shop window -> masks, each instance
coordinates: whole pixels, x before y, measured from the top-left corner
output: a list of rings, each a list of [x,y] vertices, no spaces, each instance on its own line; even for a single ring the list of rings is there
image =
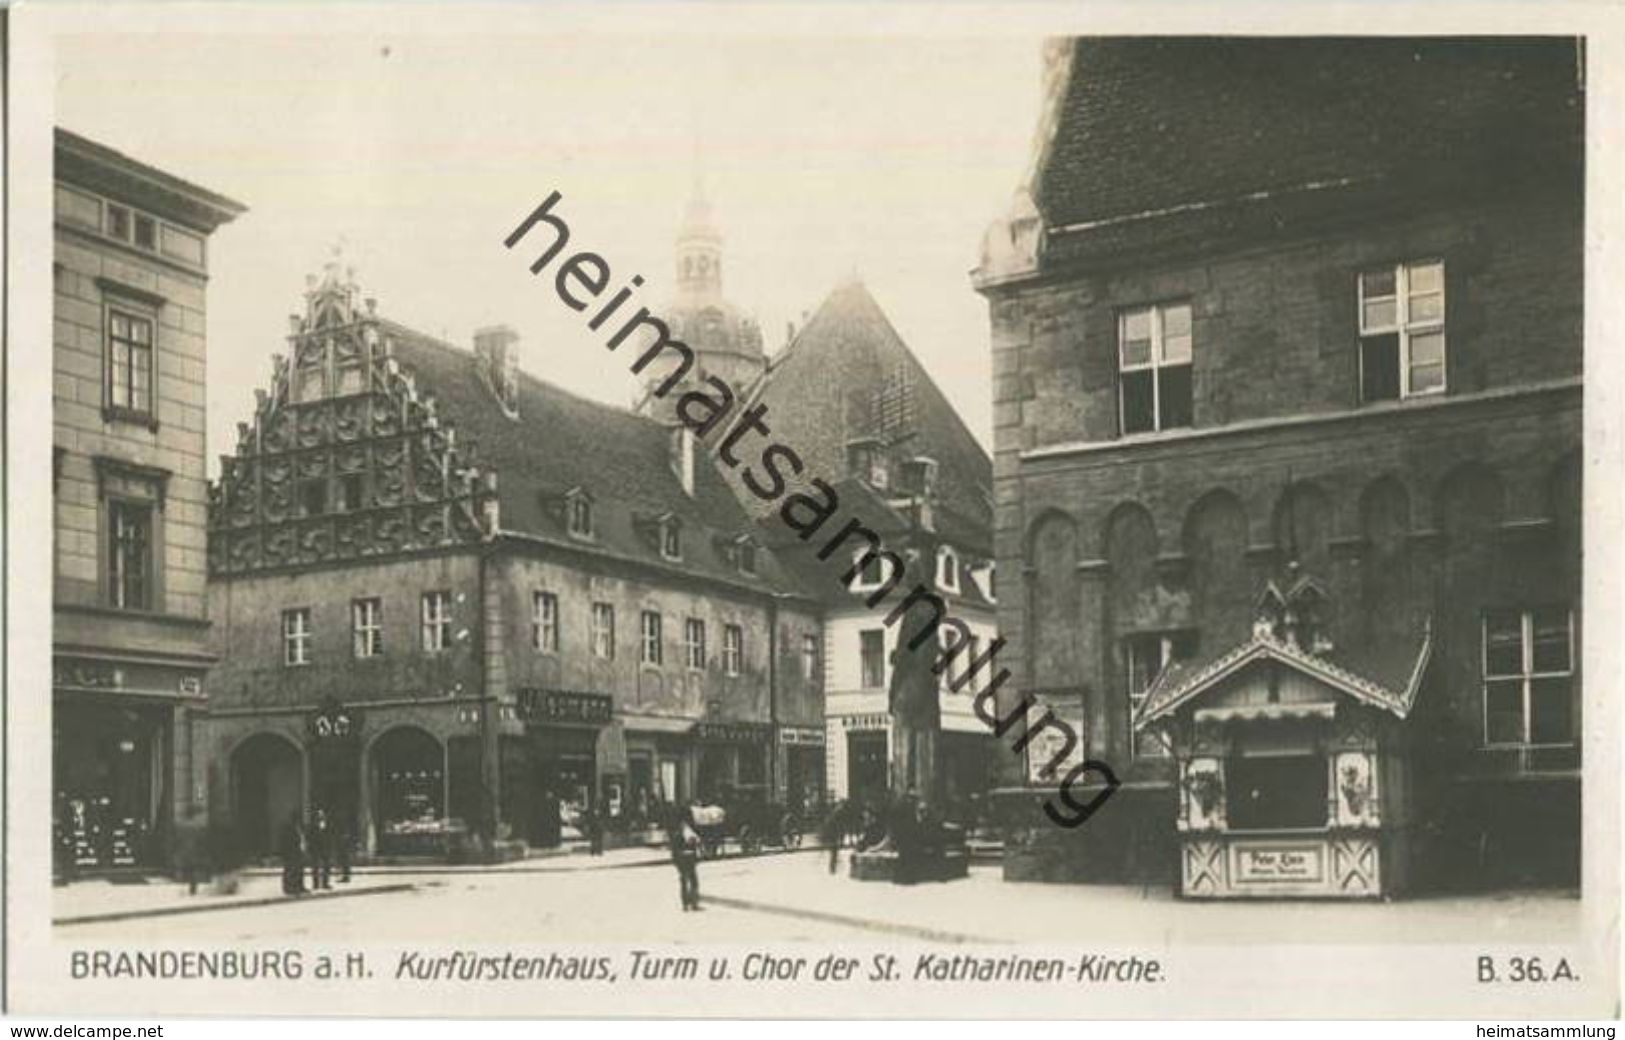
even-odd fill
[[[437,590],[424,593],[421,599],[421,634],[423,651],[429,653],[443,652],[451,648],[451,597],[449,591]]]
[[[1125,435],[1191,426],[1193,419],[1191,304],[1185,302],[1132,309],[1119,315],[1118,350],[1121,433]]]
[[[1437,259],[1392,265],[1361,272],[1358,278],[1361,401],[1366,402],[1397,399],[1443,392],[1446,387],[1446,363],[1444,265]]]
[[[1194,649],[1194,636],[1187,632],[1156,632],[1131,635],[1123,641],[1123,658],[1130,720],[1137,716],[1151,688],[1166,666],[1175,659],[1190,657]],[[1138,731],[1133,738],[1133,754],[1138,757],[1166,757],[1171,751],[1164,734]]]
[[[734,676],[741,674],[743,659],[743,633],[740,625],[724,625],[722,656],[724,670],[727,675]]]
[[[861,686],[866,689],[876,689],[885,687],[885,629],[868,629],[860,632],[860,666]]]
[[[303,666],[311,663],[311,642],[312,636],[310,607],[288,609],[282,612],[282,623],[284,654],[284,665],[289,666]]]
[[[602,659],[613,659],[615,655],[615,622],[613,605],[596,601],[592,606],[591,644],[593,656]]]
[[[1566,606],[1521,610],[1499,610],[1486,613],[1483,620],[1483,654],[1485,741],[1487,746],[1566,746],[1574,743],[1572,613]]]
[[[153,509],[149,503],[110,499],[107,506],[109,545],[109,600],[112,606],[126,609],[147,610],[154,607],[153,586]]]
[[[154,323],[151,316],[111,307],[107,310],[108,332],[107,346],[108,404],[113,413],[126,417],[148,420],[154,415],[153,392],[155,381]]]
[[[544,653],[558,653],[560,642],[560,626],[557,594],[537,591],[533,595],[532,643],[534,649]]]
[[[663,626],[662,617],[659,612],[646,610],[641,613],[641,652],[640,659],[643,664],[658,666],[663,663]]]
[[[381,656],[383,652],[382,633],[381,598],[374,597],[353,600],[352,605],[352,639],[354,656],[359,659]]]
[[[1306,829],[1326,827],[1328,820],[1328,795],[1327,760],[1321,755],[1230,757],[1225,768],[1226,811],[1229,828],[1235,830]]]
[[[687,666],[694,669],[705,669],[707,659],[705,623],[702,619],[690,618],[685,620],[685,654]]]
[[[802,673],[804,679],[812,680],[817,678],[818,674],[819,652],[819,637],[814,634],[805,634],[802,640]]]

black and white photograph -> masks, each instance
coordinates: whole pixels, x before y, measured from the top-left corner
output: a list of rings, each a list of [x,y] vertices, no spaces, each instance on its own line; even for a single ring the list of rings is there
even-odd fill
[[[1617,301],[1596,267],[1620,213],[1595,164],[1618,124],[1618,26],[1577,16],[1392,21],[1207,13],[1188,28],[1122,12],[1094,27],[1066,8],[770,5],[20,6],[7,17],[7,1005],[14,1014],[519,1017],[1601,1019],[1618,1015],[1620,574]]]

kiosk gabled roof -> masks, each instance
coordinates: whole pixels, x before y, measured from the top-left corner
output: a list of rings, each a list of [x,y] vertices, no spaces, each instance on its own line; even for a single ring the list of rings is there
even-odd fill
[[[1405,719],[1412,709],[1432,652],[1431,621],[1427,622],[1413,644],[1370,648],[1365,652],[1342,655],[1317,655],[1266,633],[1256,634],[1252,639],[1204,660],[1172,661],[1157,678],[1132,723],[1136,731],[1195,700],[1257,661],[1274,660],[1362,703]]]

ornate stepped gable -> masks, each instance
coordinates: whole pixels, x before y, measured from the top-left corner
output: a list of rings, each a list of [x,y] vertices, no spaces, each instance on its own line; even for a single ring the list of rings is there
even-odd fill
[[[330,262],[319,285],[312,277],[304,315],[291,317],[291,358],[276,354],[271,392],[258,391],[253,423],[239,423],[237,454],[222,457],[221,476],[210,488],[208,560],[211,575],[223,575],[318,564],[480,542],[497,530],[496,474],[479,463],[473,443],[458,443],[455,428],[439,419],[434,396],[416,386],[413,373],[394,358],[391,337],[384,332],[372,298],[359,309],[353,276]]]

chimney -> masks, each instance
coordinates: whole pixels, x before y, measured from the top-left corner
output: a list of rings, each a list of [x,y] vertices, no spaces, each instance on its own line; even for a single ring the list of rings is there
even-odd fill
[[[478,328],[474,333],[474,347],[476,356],[496,397],[506,413],[513,417],[517,417],[518,333],[506,324]]]

